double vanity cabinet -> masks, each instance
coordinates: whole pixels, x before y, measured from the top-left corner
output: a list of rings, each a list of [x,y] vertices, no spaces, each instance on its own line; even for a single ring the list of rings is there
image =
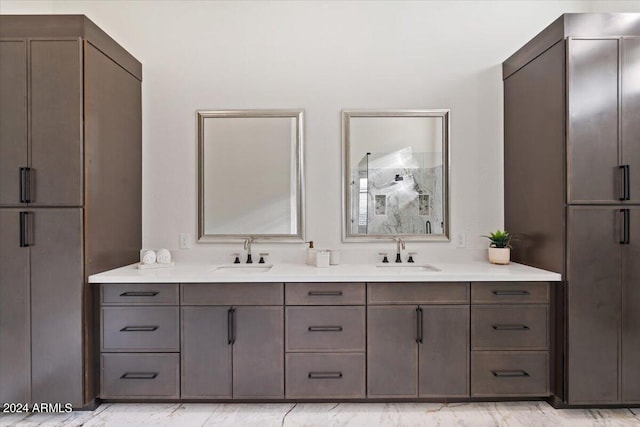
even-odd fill
[[[233,400],[262,401],[285,400],[420,400],[460,400],[476,398],[542,398],[550,395],[550,289],[554,284],[546,282],[312,282],[255,283],[99,283],[101,306],[100,361],[100,398],[107,400]]]

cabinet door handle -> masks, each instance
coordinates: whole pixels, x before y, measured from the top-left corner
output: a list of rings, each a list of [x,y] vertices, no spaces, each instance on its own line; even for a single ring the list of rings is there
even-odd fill
[[[307,296],[342,296],[344,292],[340,291],[309,291]]]
[[[526,371],[522,370],[499,370],[495,371],[491,371],[494,376],[497,377],[528,377],[530,376]]]
[[[228,314],[227,318],[228,324],[228,331],[227,329],[228,335],[228,345],[231,345],[235,343],[235,338],[234,317],[235,309],[232,307],[228,309]]]
[[[623,215],[623,223],[621,240],[618,242],[622,245],[626,245],[630,244],[630,209],[621,209],[619,210]]]
[[[492,293],[497,296],[526,296],[530,295],[530,292],[525,290],[493,290]]]
[[[419,345],[423,343],[423,310],[419,307],[417,308],[416,309],[416,328],[417,334],[416,341]]]
[[[119,330],[122,332],[152,332],[158,330],[159,326],[126,326]]]
[[[120,296],[127,297],[132,297],[130,296],[137,297],[153,297],[159,294],[159,292],[157,291],[127,291],[122,293],[121,292]]]
[[[528,326],[524,325],[518,325],[515,324],[511,325],[492,325],[493,330],[505,330],[509,331],[520,330],[527,330],[531,329]]]
[[[630,165],[619,165],[619,169],[621,172],[621,191],[622,193],[619,198],[620,201],[630,200]]]
[[[33,246],[31,231],[31,223],[30,218],[32,214],[31,212],[19,212],[19,243],[20,247],[28,247]]]
[[[309,328],[308,326],[308,331],[313,332],[342,332],[344,327],[340,326],[310,326]]]
[[[625,173],[626,171],[625,182],[626,192],[625,197],[626,195],[626,200],[630,200],[630,187],[631,189],[630,180],[630,165],[625,165]]]
[[[19,184],[20,202],[23,203],[32,203],[31,196],[31,173],[32,169],[28,167],[22,167],[18,169],[20,174]]]
[[[308,378],[311,379],[341,379],[343,376],[342,372],[336,371],[338,372],[309,372],[308,374]]]
[[[146,379],[151,380],[156,378],[159,374],[158,372],[128,372],[123,374],[120,378],[121,379]]]

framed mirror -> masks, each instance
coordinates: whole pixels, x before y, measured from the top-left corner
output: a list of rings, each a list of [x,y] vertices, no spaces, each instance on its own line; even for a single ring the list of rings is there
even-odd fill
[[[397,236],[407,240],[432,241],[449,241],[449,110],[392,110],[384,111],[342,110],[343,166],[343,241],[374,241]]]
[[[303,122],[303,110],[235,110],[231,111],[197,111],[198,143],[198,242],[235,241],[251,237],[262,240],[281,241],[304,241]]]

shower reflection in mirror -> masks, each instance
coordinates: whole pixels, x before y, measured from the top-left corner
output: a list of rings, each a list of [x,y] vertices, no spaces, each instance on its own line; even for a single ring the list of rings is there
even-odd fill
[[[348,181],[345,187],[345,213],[344,238],[381,238],[393,236],[401,236],[416,240],[448,240],[448,187],[447,183],[448,167],[448,110],[412,110],[383,112],[343,111],[343,128],[344,158],[348,160],[344,167]]]

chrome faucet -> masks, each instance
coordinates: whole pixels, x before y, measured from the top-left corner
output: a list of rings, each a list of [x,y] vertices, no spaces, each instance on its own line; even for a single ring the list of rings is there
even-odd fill
[[[405,242],[402,238],[398,237],[395,237],[392,239],[396,242],[397,246],[397,251],[395,263],[400,263],[402,262],[401,257],[401,249],[405,249]]]
[[[251,246],[255,239],[252,237],[250,237],[244,240],[244,249],[247,250],[247,259],[246,263],[249,264],[253,263],[252,259],[251,250]]]

